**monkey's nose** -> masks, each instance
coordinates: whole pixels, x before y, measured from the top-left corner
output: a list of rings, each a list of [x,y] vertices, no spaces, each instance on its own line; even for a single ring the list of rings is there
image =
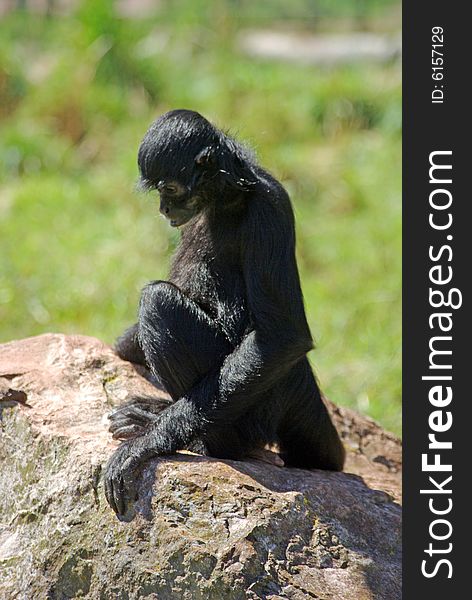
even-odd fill
[[[161,214],[166,215],[168,215],[170,211],[170,210],[169,206],[163,205],[162,206],[161,204],[160,209]]]

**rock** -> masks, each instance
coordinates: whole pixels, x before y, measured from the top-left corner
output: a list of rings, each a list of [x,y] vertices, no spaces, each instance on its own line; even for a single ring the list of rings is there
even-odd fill
[[[120,360],[109,347],[94,338],[50,334],[0,345],[0,411],[2,415],[0,442],[0,598],[26,600],[44,598],[230,600],[246,599],[393,600],[401,598],[401,510],[399,504],[401,469],[401,443],[370,420],[348,410],[329,405],[348,450],[346,474],[282,468],[258,462],[241,462],[211,459],[185,453],[151,461],[143,472],[136,518],[130,523],[120,522],[105,502],[101,481],[101,469],[116,445],[107,432],[106,412],[136,393],[156,394],[156,388],[144,377],[145,371]]]

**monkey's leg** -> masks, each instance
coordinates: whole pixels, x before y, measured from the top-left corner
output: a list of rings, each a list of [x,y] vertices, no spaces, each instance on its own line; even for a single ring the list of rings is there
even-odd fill
[[[282,382],[280,392],[286,400],[286,409],[279,425],[278,434],[282,451],[281,456],[286,466],[290,466],[309,469],[314,468],[329,470],[342,470],[346,453],[321,397],[320,391],[307,359],[300,361],[288,376]]]
[[[166,282],[154,282],[144,288],[140,304],[139,322],[125,332],[117,342],[116,348],[119,355],[130,360],[140,357],[133,354],[137,346],[142,354],[142,360],[134,361],[147,364],[153,374],[175,401],[179,398],[213,367],[221,362],[225,356],[233,349],[223,334],[205,313],[173,284]],[[109,429],[115,439],[127,439],[141,435],[156,419],[158,414],[171,402],[162,398],[144,398],[136,397],[112,411],[108,417],[111,422]]]
[[[214,369],[219,369],[224,358],[235,349],[218,327],[198,305],[188,298],[173,284],[166,282],[157,282],[147,286],[143,292],[140,305],[139,322],[139,339],[152,372],[157,377],[174,400],[181,398],[199,381]],[[205,435],[191,443],[187,448],[202,454],[223,458],[243,459],[255,449],[262,448],[267,440],[250,432],[248,428],[221,424],[208,427]],[[259,432],[261,427],[252,427],[251,431]]]
[[[140,302],[139,319],[135,334],[143,351],[146,362],[154,376],[158,379],[174,401],[179,399],[213,368],[218,367],[224,358],[233,348],[224,335],[202,309],[194,302],[187,297],[173,284],[167,282],[159,281],[150,284],[144,288]],[[114,438],[125,439],[141,435],[155,421],[163,406],[154,407],[146,404],[146,399],[136,398],[109,414],[111,422],[110,430]],[[228,428],[218,428],[214,427],[206,442],[200,439],[194,441],[188,448],[199,453],[217,455],[220,448],[222,452],[238,455],[241,442],[235,431]]]
[[[138,338],[150,369],[173,399],[177,400],[186,394],[196,383],[213,369],[219,367],[224,357],[233,351],[233,347],[216,323],[194,302],[182,293],[177,286],[169,282],[159,281],[148,284],[143,290],[140,303],[138,329]]]

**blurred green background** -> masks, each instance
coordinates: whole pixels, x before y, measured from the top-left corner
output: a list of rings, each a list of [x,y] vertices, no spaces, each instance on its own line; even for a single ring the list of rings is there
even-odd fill
[[[0,342],[50,331],[93,335],[110,343],[135,318],[140,289],[148,280],[164,277],[179,234],[158,217],[156,197],[135,192],[137,147],[150,122],[166,109],[194,108],[253,147],[262,163],[281,180],[291,194],[297,219],[298,255],[308,317],[318,347],[310,356],[329,399],[367,413],[395,432],[400,434],[401,372],[401,255],[401,68],[399,58],[318,64],[311,61],[255,58],[241,48],[241,33],[263,30],[298,36],[302,44],[313,36],[350,35],[363,30],[389,39],[400,31],[399,3],[386,0],[335,1],[277,0],[263,2],[182,0],[152,2],[141,0],[0,0]]]

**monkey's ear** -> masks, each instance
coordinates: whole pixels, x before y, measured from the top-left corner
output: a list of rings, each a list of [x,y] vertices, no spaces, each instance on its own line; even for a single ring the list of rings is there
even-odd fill
[[[211,146],[207,146],[197,154],[195,158],[195,162],[198,166],[205,167],[211,166],[215,164],[215,155],[214,150]]]
[[[224,150],[219,157],[219,169],[225,183],[230,187],[234,189],[248,191],[256,184],[258,179],[252,166],[251,158],[247,152],[230,138],[225,138]]]

